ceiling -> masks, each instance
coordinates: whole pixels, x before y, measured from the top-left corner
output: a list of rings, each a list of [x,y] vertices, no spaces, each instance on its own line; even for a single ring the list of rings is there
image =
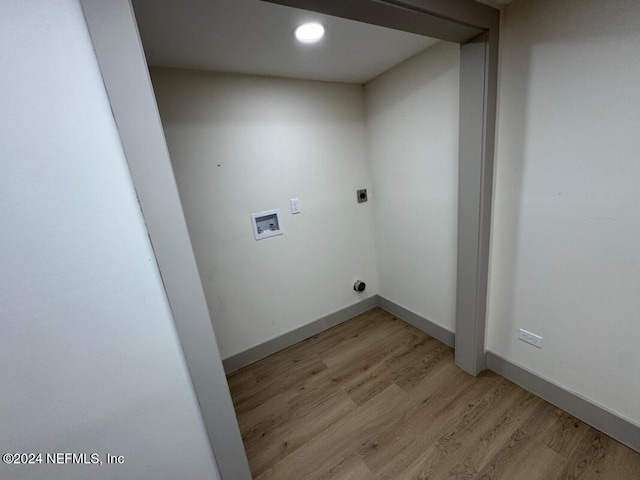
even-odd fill
[[[255,0],[132,0],[148,64],[155,66],[253,74],[361,84],[439,41],[422,36]],[[304,45],[296,42],[292,33],[297,25],[310,21],[319,21],[325,25],[327,32],[325,37],[318,45]]]

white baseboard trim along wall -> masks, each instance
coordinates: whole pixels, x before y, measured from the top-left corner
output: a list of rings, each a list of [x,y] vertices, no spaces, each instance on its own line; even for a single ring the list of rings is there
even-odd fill
[[[636,451],[640,452],[640,426],[596,404],[541,377],[534,373],[503,358],[492,352],[486,352],[486,364],[488,369],[493,371],[552,404],[560,408]],[[299,328],[223,360],[224,369],[228,374],[335,326],[375,307],[379,307],[451,347],[455,346],[455,334],[419,315],[379,295],[375,295],[355,304],[335,312]]]

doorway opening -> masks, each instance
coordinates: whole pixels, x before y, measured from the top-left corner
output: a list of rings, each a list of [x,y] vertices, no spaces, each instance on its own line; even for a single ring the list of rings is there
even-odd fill
[[[453,347],[455,328],[457,237],[459,86],[459,44],[257,0],[196,2],[185,11],[183,5],[134,0],[133,4],[199,272],[225,368],[228,373],[380,304]],[[315,46],[296,42],[295,27],[311,20],[323,26],[327,34]],[[367,287],[359,291],[352,287],[359,280]],[[255,222],[261,218],[274,218],[278,220]]]

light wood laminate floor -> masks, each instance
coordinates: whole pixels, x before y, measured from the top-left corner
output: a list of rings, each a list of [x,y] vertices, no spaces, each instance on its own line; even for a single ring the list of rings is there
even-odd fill
[[[455,479],[553,480],[558,479],[640,479],[640,454],[635,452],[494,373],[485,372],[478,377],[469,376],[454,365],[452,349],[377,308],[234,373],[228,379],[253,477],[260,480]]]

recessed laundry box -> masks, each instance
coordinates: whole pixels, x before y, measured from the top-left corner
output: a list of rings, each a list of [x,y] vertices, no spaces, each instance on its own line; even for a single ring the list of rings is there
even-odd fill
[[[283,234],[283,227],[280,215],[280,209],[274,209],[252,214],[251,215],[252,226],[254,233],[255,240],[259,240],[270,237]]]

